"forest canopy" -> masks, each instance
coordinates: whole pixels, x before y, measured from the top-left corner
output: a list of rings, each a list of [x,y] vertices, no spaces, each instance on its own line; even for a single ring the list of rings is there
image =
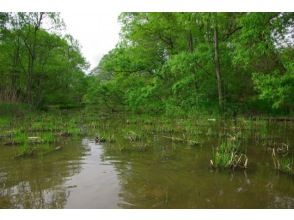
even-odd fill
[[[61,32],[64,28],[64,24],[58,13],[35,13],[0,13],[0,52],[0,98],[1,102],[25,103],[38,108],[42,108],[46,106],[54,104],[75,105],[81,102],[82,98],[86,91],[86,81],[85,70],[88,65],[81,53],[77,42],[72,36],[68,35],[62,36]]]
[[[105,55],[93,72],[96,80],[91,86],[86,97],[88,102],[97,103],[102,106],[115,110],[126,109],[137,112],[184,114],[188,112],[226,112],[234,114],[238,112],[255,114],[262,113],[280,113],[285,114],[293,112],[294,96],[294,50],[293,31],[294,13],[122,13],[119,18],[121,25],[121,40],[114,49]]]
[[[21,102],[40,108],[50,105],[76,105],[87,104],[108,112],[128,111],[137,113],[177,115],[185,115],[200,112],[238,114],[292,114],[294,109],[294,38],[293,34],[294,22],[294,13],[145,13],[122,13],[119,17],[121,28],[120,39],[116,47],[104,56],[96,67],[87,76],[86,71],[88,65],[81,53],[77,42],[72,36],[66,35],[62,36],[59,31],[63,26],[63,22],[58,13],[0,13],[0,101],[5,102]]]

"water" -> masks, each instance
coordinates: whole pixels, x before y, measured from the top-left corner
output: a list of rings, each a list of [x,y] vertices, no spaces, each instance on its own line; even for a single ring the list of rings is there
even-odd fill
[[[54,152],[42,157],[18,159],[13,159],[17,152],[17,147],[0,146],[0,208],[294,208],[294,178],[285,174],[278,173],[274,170],[270,154],[255,141],[250,139],[245,143],[248,147],[249,168],[245,171],[213,170],[208,166],[213,146],[219,142],[215,137],[204,137],[200,146],[190,147],[184,143],[175,143],[158,134],[149,136],[152,141],[152,150],[143,152],[136,152],[132,151],[122,152],[115,150],[108,144],[95,144],[93,137],[76,138],[72,139],[68,138],[60,143],[63,147],[61,151]],[[283,135],[287,135],[287,143],[293,144],[293,136],[279,132],[278,126],[274,126],[276,134],[282,139],[286,139]],[[293,127],[287,128],[291,134]],[[113,143],[114,146],[121,143]]]

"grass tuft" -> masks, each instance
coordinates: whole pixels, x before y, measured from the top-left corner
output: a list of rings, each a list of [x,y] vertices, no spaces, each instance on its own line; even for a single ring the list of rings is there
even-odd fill
[[[246,154],[240,152],[240,141],[234,136],[235,137],[231,137],[225,142],[224,142],[218,147],[213,151],[213,156],[211,160],[210,161],[211,166],[214,168],[229,168],[234,169],[238,168],[245,169],[247,168],[248,160],[248,158]]]

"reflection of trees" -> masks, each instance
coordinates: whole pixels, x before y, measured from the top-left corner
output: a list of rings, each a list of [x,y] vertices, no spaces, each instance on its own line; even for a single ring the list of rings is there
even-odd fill
[[[22,159],[11,159],[12,156],[11,151],[6,151],[8,152],[0,157],[4,158],[5,162],[0,163],[1,167],[2,179],[0,176],[0,208],[63,208],[66,202],[68,195],[67,189],[64,185],[66,178],[80,172],[81,166],[81,158],[86,150],[80,146],[80,142],[73,143],[63,143],[64,148],[60,151],[51,153],[43,157]]]
[[[294,181],[293,177],[289,176],[286,174],[276,174],[272,179],[268,181],[265,188],[267,196],[271,198],[272,199],[268,200],[267,208],[294,208],[294,192],[293,185]]]
[[[193,179],[185,178],[190,175],[190,171],[185,170],[185,166],[193,165],[194,158],[187,156],[183,162],[182,157],[174,146],[170,145],[172,143],[165,143],[163,141],[159,148],[155,146],[153,152],[145,152],[141,153],[135,152],[121,153],[118,151],[112,150],[112,148],[106,146],[103,157],[105,158],[114,165],[119,174],[121,186],[121,191],[120,195],[123,201],[118,206],[125,208],[158,208],[187,207],[187,201],[192,200],[186,197],[189,196],[193,197],[193,192],[192,192],[194,184]]]
[[[259,164],[252,170],[246,172],[238,171],[234,173],[225,170],[212,172],[208,166],[209,157],[211,152],[206,149],[187,149],[179,143],[174,146],[170,143],[166,143],[162,141],[156,144],[154,151],[148,152],[120,152],[106,145],[104,149],[103,158],[114,165],[119,175],[121,187],[120,197],[122,202],[118,205],[123,208],[294,208],[294,189],[293,180],[285,175],[277,176],[272,169],[264,164]]]

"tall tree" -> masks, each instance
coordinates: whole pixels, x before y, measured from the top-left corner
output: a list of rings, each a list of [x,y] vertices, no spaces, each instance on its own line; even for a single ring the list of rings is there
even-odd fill
[[[2,53],[0,53],[0,77],[2,81],[0,83],[0,100],[10,102],[24,102],[33,106],[41,108],[50,104],[76,104],[81,103],[86,87],[86,80],[85,71],[88,66],[80,51],[78,43],[69,35],[63,37],[60,33],[63,23],[58,13],[41,13],[11,13],[7,14],[8,18],[1,28],[2,37],[0,43],[0,48]]]
[[[122,24],[121,37],[119,45],[103,58],[99,64],[97,76],[100,80],[96,87],[108,88],[108,98],[110,92],[119,93],[125,107],[132,110],[156,112],[156,108],[165,113],[178,113],[190,111],[224,111],[230,113],[238,111],[266,112],[281,111],[291,112],[293,104],[291,96],[293,85],[291,58],[293,49],[293,13],[124,13],[119,17]]]

